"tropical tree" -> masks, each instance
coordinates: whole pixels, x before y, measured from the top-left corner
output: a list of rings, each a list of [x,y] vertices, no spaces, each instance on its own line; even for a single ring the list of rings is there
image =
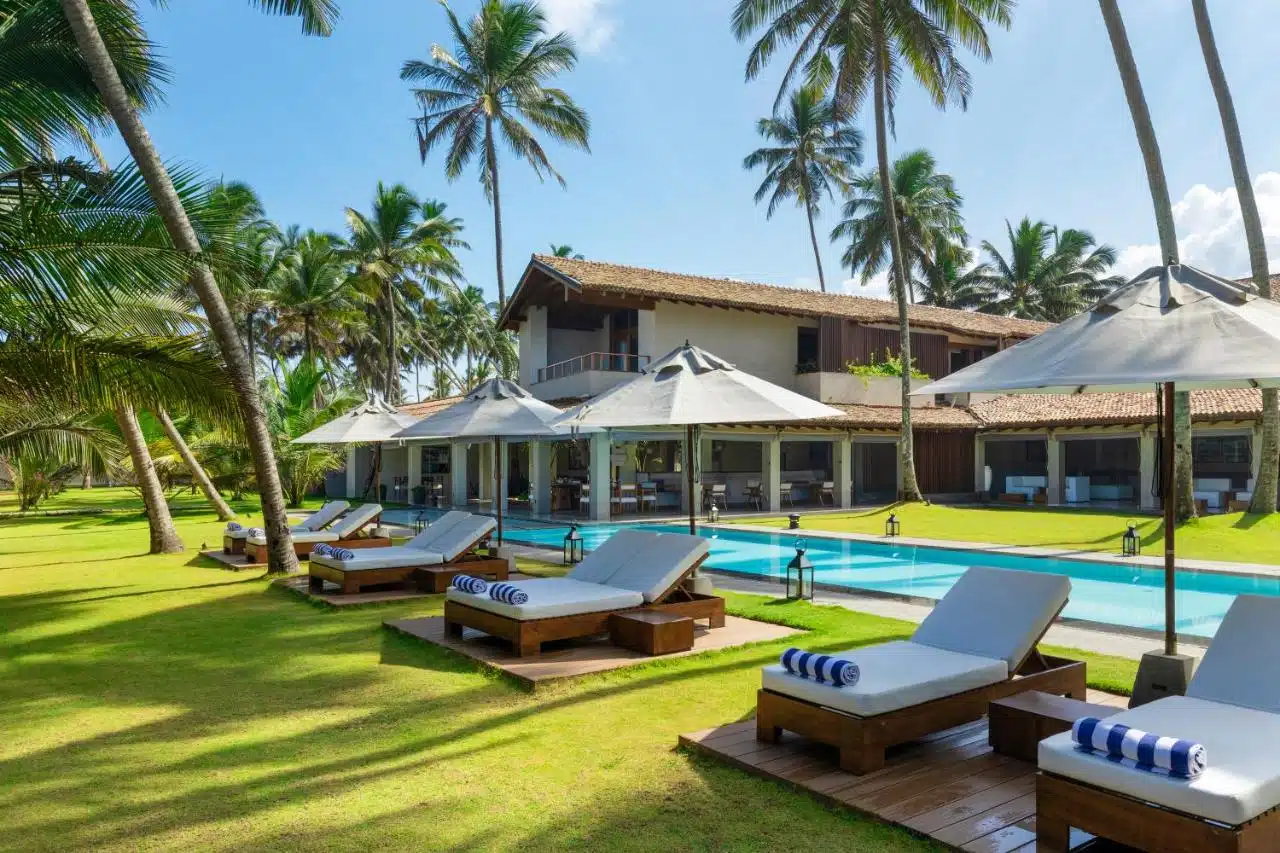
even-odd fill
[[[585,260],[585,256],[580,253],[576,253],[571,245],[565,244],[561,245],[551,244],[550,248],[552,257],[568,258],[576,260]]]
[[[291,356],[301,355],[304,360],[313,363],[335,357],[346,324],[353,321],[354,304],[358,299],[340,248],[343,242],[337,236],[308,230],[280,261],[279,270],[272,277],[274,288],[268,298],[276,316],[272,336],[287,347],[283,354]]]
[[[1265,298],[1273,298],[1266,248],[1261,219],[1250,176],[1234,104],[1218,50],[1205,0],[1192,0],[1192,8],[1208,74],[1219,111],[1243,222],[1254,285]],[[1250,506],[1250,513],[1274,513],[1277,508],[1277,478],[1280,473],[1280,391],[1265,387],[1262,391],[1262,437],[1258,475],[1255,481]]]
[[[88,74],[146,181],[164,226],[175,247],[190,257],[199,258],[201,245],[172,179],[141,120],[136,92],[131,92],[110,49],[105,16],[102,29],[89,0],[60,0],[61,8],[73,34]],[[209,266],[196,261],[188,281],[198,297],[234,388],[244,422],[246,437],[254,457],[268,543],[268,571],[289,573],[298,567],[290,539],[286,511],[269,434],[253,371],[231,314]],[[304,32],[326,35],[337,13],[335,0],[252,0],[256,6],[272,13],[300,16]],[[124,5],[97,3],[98,12]]]
[[[821,291],[826,292],[824,273],[814,223],[822,198],[833,198],[832,185],[844,192],[852,177],[852,170],[861,163],[862,135],[855,129],[836,121],[834,106],[818,88],[803,86],[791,95],[788,113],[758,120],[757,133],[772,145],[757,149],[744,159],[743,166],[747,169],[765,168],[765,175],[755,194],[756,203],[769,199],[766,216],[770,219],[781,202],[792,199],[805,210]]]
[[[1158,231],[1162,264],[1180,263],[1173,211],[1158,142],[1122,17],[1115,0],[1098,0],[1115,58],[1146,171]],[[1175,470],[1174,475],[1175,508],[1179,519],[1193,518],[1196,513],[1193,490],[1190,397],[1187,392],[1177,392],[1174,401]]]
[[[340,394],[329,399],[322,405],[316,404],[319,391],[325,380],[324,370],[309,362],[302,362],[292,368],[285,368],[281,380],[271,379],[266,395],[270,423],[278,444],[277,450],[282,478],[291,506],[299,506],[308,492],[323,482],[323,477],[327,472],[341,469],[345,463],[345,453],[331,445],[295,444],[291,441],[319,427],[350,409],[357,402],[353,395]]]
[[[77,470],[91,474],[103,471],[117,460],[123,452],[115,435],[96,424],[91,416],[80,410],[58,406],[36,410],[0,398],[0,461],[11,473],[20,511],[35,509],[41,501],[61,490],[67,479]]]
[[[589,120],[585,112],[562,90],[547,84],[559,74],[572,70],[578,61],[573,40],[567,34],[545,35],[546,18],[536,3],[484,0],[477,14],[464,26],[446,4],[445,11],[455,46],[452,51],[433,44],[430,60],[408,60],[401,69],[401,80],[425,85],[412,91],[423,112],[416,124],[420,155],[424,162],[432,149],[447,142],[445,170],[450,181],[459,177],[473,157],[479,154],[481,183],[494,211],[496,271],[499,305],[506,305],[498,152],[499,140],[519,159],[527,161],[540,179],[551,176],[564,186],[566,182],[551,164],[533,130],[540,131],[562,143],[588,151]]]
[[[887,142],[902,73],[908,71],[940,109],[954,103],[966,108],[972,84],[957,55],[957,41],[985,60],[991,58],[985,23],[1009,26],[1012,0],[739,0],[732,15],[732,30],[740,41],[763,29],[748,54],[746,79],[754,79],[782,45],[797,44],[796,50],[782,78],[775,108],[799,74],[807,85],[832,88],[837,121],[856,113],[870,96],[872,102],[881,196],[889,208],[886,219],[891,252],[891,279],[906,284],[909,262],[899,237]],[[902,374],[899,448],[903,499],[921,500],[914,464],[909,371]],[[911,363],[907,298],[897,298],[901,356],[904,363]]]
[[[167,438],[189,473],[194,483],[200,488],[206,499],[214,509],[220,521],[227,521],[235,518],[236,514],[222,497],[219,490],[194,453],[179,429],[165,409],[160,407],[155,413],[157,419]]]
[[[894,162],[891,183],[893,194],[892,208],[897,218],[896,231],[903,254],[907,278],[906,298],[908,303],[915,301],[913,272],[924,269],[938,246],[952,242],[964,243],[966,234],[961,213],[962,199],[950,175],[936,172],[936,160],[928,151],[921,149],[904,154]],[[848,246],[841,260],[852,272],[859,274],[864,286],[876,275],[888,269],[890,289],[896,300],[902,292],[892,262],[892,243],[888,215],[889,206],[884,205],[883,184],[876,170],[855,176],[849,187],[849,197],[843,208],[844,219],[831,231],[832,241],[847,241]]]
[[[1105,275],[1116,262],[1116,251],[1108,245],[1098,246],[1090,232],[1069,229],[1059,232],[1056,227],[1024,217],[1016,228],[1006,221],[1009,250],[1007,258],[989,240],[981,243],[990,270],[980,278],[987,292],[980,308],[982,312],[1057,323],[1085,310],[1125,281],[1121,275]]]
[[[922,305],[961,310],[972,310],[981,305],[987,296],[982,280],[990,273],[990,266],[984,263],[974,264],[974,253],[959,242],[944,240],[935,244],[932,254],[921,261],[920,277],[916,281],[914,289]]]

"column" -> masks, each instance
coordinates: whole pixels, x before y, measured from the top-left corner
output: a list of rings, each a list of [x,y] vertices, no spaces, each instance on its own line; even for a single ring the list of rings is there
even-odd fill
[[[611,483],[611,459],[612,443],[610,434],[606,431],[590,435],[590,457],[589,461],[590,491],[589,518],[593,520],[609,520],[609,502]]]
[[[1047,503],[1051,506],[1062,505],[1063,495],[1062,477],[1063,471],[1062,452],[1061,443],[1054,432],[1050,431],[1046,437],[1046,445]]]
[[[551,480],[549,463],[552,447],[549,443],[541,441],[529,441],[528,446],[528,468],[531,512],[536,515],[550,513],[550,488]]]
[[[713,466],[712,439],[700,436],[698,443],[699,464],[695,470],[695,479],[693,500],[695,513],[701,511],[702,505],[702,496],[706,487],[704,485]]]
[[[656,311],[640,309],[637,313],[637,351],[642,356],[649,356],[651,360],[666,354],[657,350]]]
[[[865,472],[863,464],[864,455],[860,452],[859,443],[853,440],[850,450],[852,461],[853,497],[855,504],[858,495],[865,493]]]
[[[499,508],[505,514],[508,508],[509,486],[508,482],[510,465],[510,445],[508,441],[502,440],[498,449],[500,466],[499,475],[498,492],[495,499],[499,502],[495,506],[495,513]]]
[[[1140,508],[1144,510],[1158,510],[1161,505],[1160,497],[1155,494],[1155,484],[1157,480],[1157,464],[1156,431],[1152,428],[1143,428],[1139,435],[1139,448],[1140,452],[1139,463],[1140,468],[1139,487],[1140,493],[1138,497]]]
[[[406,501],[413,503],[413,489],[423,483],[422,467],[422,460],[423,446],[419,444],[409,444],[407,448],[407,464],[408,488],[409,494]]]
[[[357,489],[359,488],[358,473],[359,445],[352,444],[347,446],[346,460],[346,498],[353,498],[357,496]]]
[[[463,441],[455,441],[450,443],[450,468],[451,504],[455,507],[465,507],[467,503],[467,456],[468,444]]]
[[[493,501],[493,445],[492,440],[485,440],[477,443],[478,453],[478,472],[479,478],[477,495],[482,504],[486,501]]]
[[[985,454],[986,442],[981,436],[975,433],[974,472],[974,491],[977,493],[983,493],[987,491],[986,480],[986,471]]]
[[[780,512],[782,508],[780,498],[781,468],[781,458],[780,454],[781,438],[777,435],[762,441],[762,489],[766,503],[765,508],[772,512]]]
[[[833,441],[833,464],[836,493],[836,506],[843,508],[849,508],[852,504],[852,443],[850,438],[847,434]]]

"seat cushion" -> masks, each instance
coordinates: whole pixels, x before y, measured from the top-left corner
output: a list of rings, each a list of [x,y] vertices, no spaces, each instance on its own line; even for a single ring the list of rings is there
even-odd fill
[[[311,555],[310,559],[312,563],[348,571],[440,565],[444,560],[443,556],[423,549],[403,546],[391,546],[353,550],[351,559],[339,560],[330,555]]]
[[[326,529],[326,532],[337,534],[338,538],[350,537],[381,514],[383,508],[378,504],[363,504],[353,509]]]
[[[617,531],[599,546],[584,556],[583,560],[568,573],[568,577],[581,581],[591,583],[607,584],[610,577],[623,565],[638,553],[642,553],[657,539],[657,534],[644,531],[624,529]]]
[[[1012,673],[1030,652],[1066,602],[1070,591],[1070,580],[1064,575],[982,567],[972,567],[965,572],[917,629],[911,640],[917,643],[966,654],[1002,659]]]
[[[1188,697],[1168,697],[1110,717],[1107,722],[1117,722],[1163,736],[1188,739],[1206,746],[1207,769],[1193,780],[1173,778],[1117,764],[1100,755],[1079,751],[1068,732],[1043,740],[1039,746],[1039,768],[1092,786],[1234,826],[1247,821],[1280,804],[1280,716],[1253,709]]]
[[[463,511],[449,511],[426,527],[419,533],[405,543],[407,547],[421,548],[431,550],[433,541],[449,531],[460,522],[471,517],[471,514]]]
[[[324,528],[344,512],[350,505],[345,501],[331,501],[326,503],[317,511],[297,525],[295,529],[316,530]]]
[[[779,663],[762,669],[762,685],[765,689],[862,717],[875,716],[1003,681],[1008,677],[1008,670],[1003,661],[934,648],[909,641],[895,641],[830,654],[858,664],[861,676],[857,685],[838,688],[788,673]]]
[[[338,535],[330,530],[313,531],[301,530],[295,530],[290,533],[293,542],[306,544],[325,543],[337,543],[339,539]],[[253,536],[247,538],[247,543],[262,547],[267,544],[265,536]]]
[[[479,609],[520,620],[531,620],[589,613],[605,612],[638,607],[644,603],[643,596],[635,592],[563,577],[512,582],[511,585],[528,592],[529,600],[525,605],[512,605],[493,600],[488,594],[474,595],[451,587],[446,594],[448,599]]]
[[[455,560],[491,533],[496,527],[496,520],[492,518],[472,515],[467,519],[460,521],[444,534],[431,541],[429,550],[443,554],[446,563]]]
[[[1280,656],[1275,652],[1280,641],[1280,597],[1239,594],[1233,602],[1196,671],[1187,691],[1188,696],[1280,714]]]
[[[709,552],[709,541],[703,537],[686,534],[665,533],[655,535],[605,580],[600,582],[615,587],[632,590],[643,594],[645,603],[657,602],[695,563]]]

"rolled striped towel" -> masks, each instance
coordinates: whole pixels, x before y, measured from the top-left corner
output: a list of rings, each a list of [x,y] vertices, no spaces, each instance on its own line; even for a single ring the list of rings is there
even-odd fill
[[[248,537],[265,537],[265,529],[258,527],[252,527],[248,529]]]
[[[1129,727],[1121,723],[1111,722],[1093,717],[1084,717],[1074,722],[1072,729],[1072,739],[1085,751],[1101,753],[1110,760],[1137,769],[1180,778],[1195,778],[1203,772],[1207,765],[1207,752],[1203,745],[1189,740],[1164,737]]]
[[[331,555],[334,549],[329,543],[319,543],[314,545],[311,551],[312,555]]]
[[[226,530],[229,532],[233,532],[243,530],[242,525],[234,521],[229,521],[226,526]]]
[[[781,665],[791,674],[806,678],[811,678],[818,683],[828,683],[835,687],[855,686],[860,678],[860,668],[852,661],[803,651],[796,648],[788,648],[781,657]]]
[[[489,585],[485,580],[464,574],[460,574],[455,577],[453,581],[453,586],[461,591],[482,596],[488,589]]]
[[[329,555],[336,560],[345,561],[353,559],[355,555],[354,551],[344,548],[332,548]]]
[[[528,593],[511,584],[505,583],[495,583],[488,587],[489,594],[492,599],[500,602],[515,605],[522,605],[527,603],[529,599]]]

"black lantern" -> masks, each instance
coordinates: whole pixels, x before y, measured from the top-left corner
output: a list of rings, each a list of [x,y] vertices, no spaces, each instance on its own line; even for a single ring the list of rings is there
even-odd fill
[[[415,533],[421,533],[427,525],[428,520],[427,513],[420,511],[415,518]]]
[[[788,516],[789,520],[789,529],[795,530],[800,528],[800,521],[801,517],[799,513],[793,513]]]
[[[787,600],[812,600],[814,596],[814,567],[805,554],[805,543],[803,539],[797,539],[795,544],[796,555],[787,566]]]
[[[583,539],[579,532],[576,525],[572,525],[568,534],[565,536],[563,544],[563,560],[566,565],[570,565],[582,562],[583,558]]]
[[[895,513],[890,513],[885,523],[885,536],[890,537],[895,537],[901,534],[901,523],[898,519]]]
[[[1137,532],[1135,523],[1130,522],[1125,533],[1122,535],[1122,555],[1127,557],[1130,556],[1137,556],[1140,551],[1141,544],[1139,536]]]

